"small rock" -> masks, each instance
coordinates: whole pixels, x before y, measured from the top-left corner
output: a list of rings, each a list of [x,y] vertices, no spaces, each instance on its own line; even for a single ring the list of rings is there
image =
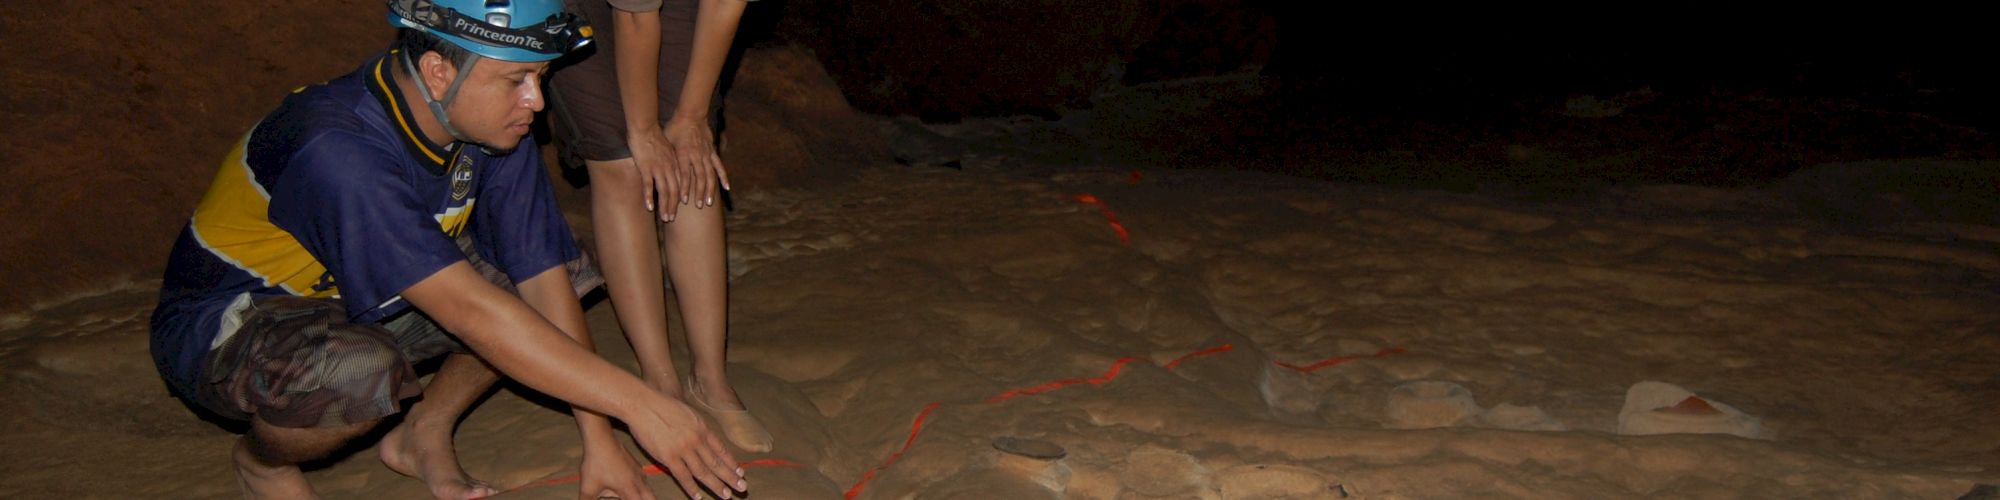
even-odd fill
[[[1418,429],[1457,426],[1482,412],[1469,390],[1459,384],[1443,381],[1416,381],[1402,384],[1391,390],[1385,412],[1385,427],[1396,429]]]
[[[1618,433],[1622,435],[1645,435],[1678,433],[1699,434],[1728,434],[1755,439],[1768,439],[1759,419],[1726,404],[1701,397],[1678,386],[1662,382],[1644,381],[1633,385],[1628,391],[1624,405],[1619,415]]]
[[[1181,451],[1151,446],[1144,446],[1127,455],[1125,465],[1119,476],[1119,481],[1125,488],[1140,494],[1152,496],[1169,496],[1186,494],[1207,489],[1210,484],[1210,471],[1193,457]]]

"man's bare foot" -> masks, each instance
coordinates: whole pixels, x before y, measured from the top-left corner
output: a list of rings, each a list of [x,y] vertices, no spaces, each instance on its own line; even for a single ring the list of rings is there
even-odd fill
[[[486,483],[469,477],[459,463],[452,445],[449,424],[441,431],[423,426],[414,421],[405,421],[387,433],[378,445],[378,456],[388,468],[398,473],[425,481],[433,496],[440,499],[465,500],[497,495],[499,491]]]
[[[292,464],[272,465],[259,458],[248,449],[246,441],[240,439],[232,450],[232,459],[236,467],[240,486],[246,499],[258,500],[267,499],[315,499],[319,498],[298,467]]]

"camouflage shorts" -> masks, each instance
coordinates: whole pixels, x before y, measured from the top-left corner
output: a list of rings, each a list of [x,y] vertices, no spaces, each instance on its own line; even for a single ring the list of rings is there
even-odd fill
[[[279,427],[328,427],[370,421],[401,412],[400,401],[422,394],[412,363],[448,353],[470,353],[470,349],[421,312],[413,308],[379,323],[357,324],[347,322],[345,307],[339,300],[285,296],[270,296],[251,299],[241,313],[241,326],[210,354],[210,379],[199,404],[221,416],[242,421],[256,417]],[[564,265],[579,297],[603,283],[601,277],[587,254]],[[461,249],[466,250],[471,264],[490,281],[514,292],[513,282],[471,250],[469,239],[460,239]]]

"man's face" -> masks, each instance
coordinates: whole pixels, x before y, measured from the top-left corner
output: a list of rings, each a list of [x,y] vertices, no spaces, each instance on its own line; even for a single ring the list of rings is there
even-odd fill
[[[452,125],[474,142],[491,149],[504,151],[514,149],[528,133],[535,113],[544,108],[544,98],[540,85],[549,62],[511,62],[492,59],[479,59],[447,110]]]

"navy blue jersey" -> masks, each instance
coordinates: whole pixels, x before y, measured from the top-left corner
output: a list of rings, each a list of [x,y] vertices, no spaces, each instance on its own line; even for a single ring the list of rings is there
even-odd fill
[[[210,349],[219,344],[226,309],[244,298],[280,294],[342,300],[351,322],[374,322],[408,308],[401,291],[466,256],[452,239],[469,234],[481,254],[518,283],[580,255],[557,205],[537,146],[531,137],[503,156],[490,156],[477,147],[443,147],[425,139],[389,73],[398,69],[392,52],[332,81],[296,90],[232,149],[172,250],[152,323],[152,354],[163,375],[183,394],[194,394]]]

